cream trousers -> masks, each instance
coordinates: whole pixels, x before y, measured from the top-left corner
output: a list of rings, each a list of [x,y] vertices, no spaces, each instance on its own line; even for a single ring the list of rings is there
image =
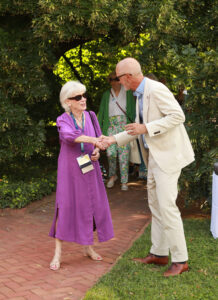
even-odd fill
[[[178,181],[181,171],[170,174],[164,173],[155,162],[149,150],[147,182],[148,196],[148,201],[152,216],[151,229],[151,239],[152,245],[150,252],[153,254],[164,256],[168,256],[170,250],[172,262],[182,262],[188,260],[188,256],[182,220],[181,217],[180,212],[176,204],[178,189],[177,187]]]

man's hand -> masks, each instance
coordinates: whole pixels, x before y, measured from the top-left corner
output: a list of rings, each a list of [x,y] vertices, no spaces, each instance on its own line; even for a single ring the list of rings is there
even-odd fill
[[[129,134],[134,136],[135,135],[139,135],[148,133],[147,129],[145,125],[146,124],[132,123],[131,124],[127,124],[125,127],[125,129],[127,132]]]
[[[100,137],[102,142],[105,146],[107,148],[111,145],[116,143],[116,140],[114,136],[105,136],[103,135]]]
[[[95,148],[92,153],[91,158],[92,161],[97,161],[99,158],[100,157],[99,148]]]
[[[99,138],[94,138],[94,143],[93,143],[95,147],[99,148],[101,150],[105,150],[106,149],[108,145],[102,142],[102,137],[97,137]]]
[[[104,135],[100,136],[99,138],[95,138],[95,144],[94,142],[95,147],[96,147],[102,150],[106,150],[110,145],[116,143],[116,141],[114,137],[115,136],[102,136]]]

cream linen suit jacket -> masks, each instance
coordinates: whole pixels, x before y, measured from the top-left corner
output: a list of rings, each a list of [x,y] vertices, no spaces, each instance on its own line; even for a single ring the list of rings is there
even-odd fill
[[[185,120],[184,114],[180,106],[169,89],[164,84],[150,79],[146,77],[143,102],[143,121],[148,131],[145,135],[145,139],[149,149],[154,159],[163,172],[168,173],[173,173],[180,170],[189,164],[194,161],[194,153],[188,136],[185,128],[183,124]],[[134,136],[131,136],[125,131],[114,136],[118,145],[121,146],[138,137]],[[140,146],[145,163],[148,165],[148,152],[143,146],[140,136],[139,138]],[[136,108],[136,123],[139,123],[139,116],[138,101],[137,99]]]

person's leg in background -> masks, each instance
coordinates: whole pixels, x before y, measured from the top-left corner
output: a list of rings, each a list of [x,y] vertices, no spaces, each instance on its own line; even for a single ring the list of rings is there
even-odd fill
[[[129,158],[130,146],[128,143],[127,145],[120,147],[118,147],[118,154],[119,162],[120,172],[121,190],[126,191],[128,190],[128,185],[127,187],[128,180],[129,162]]]
[[[144,161],[142,157],[142,154],[140,149],[139,147],[139,152],[141,160],[141,164],[139,166],[139,170],[138,179],[141,179],[146,180],[147,176],[147,171]]]
[[[118,147],[118,156],[119,162],[120,174],[121,190],[126,191],[128,190],[128,186],[127,185],[128,181],[129,169],[129,161],[130,149],[130,145],[128,144],[121,147]],[[125,130],[125,125],[127,124],[127,120],[126,116],[122,115],[116,117],[116,129],[117,133],[121,132]]]
[[[109,179],[107,183],[107,188],[111,188],[113,187],[115,182],[118,178],[116,174],[117,164],[117,144],[114,144],[107,148],[107,154],[109,169]],[[117,133],[116,130],[116,117],[110,117],[109,121],[108,136],[111,136]]]
[[[129,163],[129,174],[130,176],[134,176],[136,165],[134,163],[130,162]]]
[[[107,155],[109,168],[109,179],[107,183],[107,186],[108,188],[112,188],[114,185],[114,183],[117,179],[116,171],[117,161],[117,147],[115,144],[108,147],[107,151]]]

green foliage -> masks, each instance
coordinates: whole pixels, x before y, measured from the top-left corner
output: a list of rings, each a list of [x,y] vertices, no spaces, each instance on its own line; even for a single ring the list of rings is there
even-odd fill
[[[45,143],[46,137],[53,139],[46,133],[51,131],[48,124],[56,119],[61,110],[58,104],[58,96],[60,89],[59,78],[53,75],[53,67],[57,61],[66,51],[88,42],[107,37],[109,44],[113,45],[117,42],[126,43],[138,34],[137,29],[130,20],[132,1],[77,1],[67,0],[57,1],[53,0],[49,1],[32,0],[28,1],[15,1],[3,0],[0,4],[0,35],[1,41],[0,56],[0,138],[3,147],[0,152],[0,164],[7,164],[23,158],[29,158],[37,153],[45,152],[49,145]],[[92,86],[97,86],[99,82],[94,81]]]
[[[149,39],[149,35],[145,35],[141,34],[137,44],[131,43],[125,46],[119,47],[116,45],[110,44],[107,37],[86,43],[68,51],[60,59],[56,65],[54,71],[54,73],[60,77],[62,82],[64,83],[70,80],[78,80],[87,86],[88,90],[88,108],[98,112],[100,102],[103,92],[110,86],[107,80],[109,73],[115,70],[116,63],[121,59],[127,56],[132,56],[137,57],[141,50]]]
[[[0,180],[0,208],[8,208],[6,207],[15,208],[21,208],[27,206],[31,202],[42,199],[42,197],[51,194],[55,190],[56,184],[56,173],[50,173],[45,179],[44,177],[38,178],[33,178],[28,182],[22,181],[24,180],[10,182],[5,176]]]
[[[1,179],[4,175],[11,176],[8,164],[14,166],[31,159],[36,155],[42,157],[57,156],[58,146],[56,129],[51,125],[62,111],[58,102],[60,88],[62,83],[70,79],[77,79],[86,84],[89,96],[88,107],[97,112],[102,93],[108,87],[106,78],[110,71],[114,70],[117,61],[127,56],[133,56],[141,62],[145,74],[152,72],[161,80],[165,79],[167,86],[177,95],[179,85],[184,84],[189,93],[183,107],[186,114],[186,126],[196,154],[196,162],[184,170],[181,179],[181,188],[186,190],[187,200],[194,199],[210,198],[211,180],[213,164],[217,158],[216,125],[216,78],[217,56],[216,45],[217,1],[207,0],[192,1],[188,0],[171,0],[159,1],[137,0],[100,0],[75,0],[37,0],[25,1],[1,0],[0,5],[0,38],[1,42],[0,53],[0,159]]]
[[[108,274],[102,277],[96,285],[90,290],[87,293],[83,300],[95,299],[98,300],[104,300],[108,299],[117,300],[135,299],[133,300],[151,299],[178,300],[182,299],[189,300],[195,299],[197,300],[202,299],[215,300],[218,294],[217,277],[217,259],[215,254],[218,250],[218,241],[213,238],[210,233],[210,220],[203,220],[189,219],[184,221],[184,226],[189,255],[189,259],[190,271],[182,274],[176,277],[164,278],[162,273],[169,267],[160,267],[153,265],[144,265],[133,261],[132,258],[139,257],[145,257],[149,251],[150,247],[150,227],[145,230],[145,232],[123,256]]]
[[[39,3],[40,13],[34,20],[34,30],[36,35],[41,37],[46,41],[50,39],[52,44],[56,45],[65,42],[74,43],[74,46],[81,44],[87,41],[94,40],[102,36],[108,35],[112,40],[119,42],[125,42],[134,37],[133,36],[138,34],[138,26],[133,16],[136,16],[136,12],[132,11],[131,9],[134,4],[132,0],[116,1],[100,0],[102,1],[82,1],[65,0],[60,1],[54,0],[47,1],[41,0],[37,2]]]
[[[0,60],[0,139],[2,146],[0,152],[0,164],[5,163],[10,163],[16,159],[31,157],[35,153],[39,153],[44,148],[45,136],[45,125],[47,120],[41,117],[34,118],[34,112],[37,108],[38,102],[47,100],[52,94],[47,85],[47,79],[42,69],[43,63],[39,54],[39,39],[33,37],[31,26],[31,21],[30,16],[22,16],[20,11],[16,14],[11,16],[6,11],[0,19],[0,33],[1,37]],[[0,6],[3,11],[4,1]]]
[[[216,86],[217,76],[216,72],[217,66],[217,59],[215,27],[217,16],[216,12],[218,7],[214,1],[198,1],[197,3],[193,1],[171,1],[160,2],[154,11],[153,3],[147,3],[146,9],[153,11],[154,17],[146,29],[146,33],[151,33],[149,42],[142,50],[140,61],[156,75],[160,80],[165,79],[166,85],[177,95],[179,86],[184,85],[188,91],[188,95],[185,100],[182,106],[186,116],[186,127],[194,149],[196,161],[194,163],[183,170],[180,180],[180,189],[186,190],[186,204],[190,201],[201,201],[206,199],[207,202],[211,202],[211,191],[212,185],[211,178],[213,171],[214,162],[218,159],[217,128],[217,111],[218,107],[217,98],[217,90]],[[147,13],[143,12],[140,16],[142,19],[147,17]]]

